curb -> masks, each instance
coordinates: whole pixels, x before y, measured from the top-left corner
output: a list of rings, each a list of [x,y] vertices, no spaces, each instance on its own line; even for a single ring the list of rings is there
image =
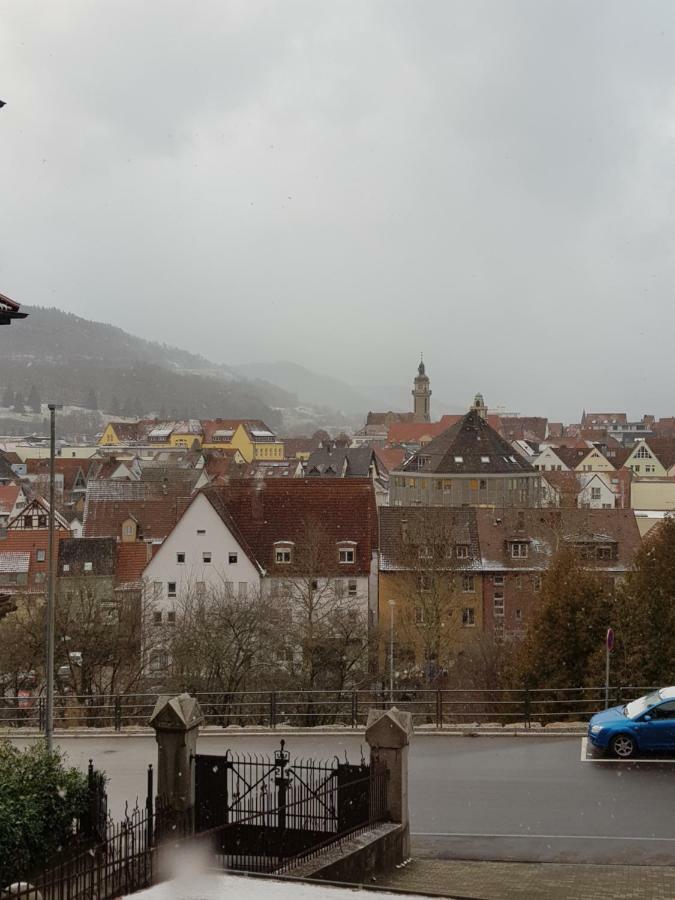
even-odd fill
[[[587,731],[587,725],[581,723],[567,727],[520,729],[483,729],[479,728],[453,729],[420,728],[414,730],[415,737],[517,737],[521,738],[542,737],[577,737],[585,735]],[[260,730],[217,728],[211,726],[200,730],[200,738],[227,737],[284,737],[288,736],[313,737],[328,736],[332,737],[365,736],[365,726],[351,729],[302,729],[282,728]],[[101,729],[74,729],[55,729],[54,736],[62,739],[85,737],[94,739],[154,738],[155,733],[151,728],[127,729],[120,731]],[[40,739],[43,733],[34,729],[29,730],[15,729],[0,732],[0,739]]]

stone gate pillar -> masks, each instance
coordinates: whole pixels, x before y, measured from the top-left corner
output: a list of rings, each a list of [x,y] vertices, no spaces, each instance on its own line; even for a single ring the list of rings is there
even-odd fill
[[[185,692],[175,697],[162,696],[158,698],[149,723],[155,730],[158,747],[157,782],[157,795],[165,814],[161,826],[170,828],[174,825],[192,831],[194,827],[195,781],[195,759],[199,726],[203,721],[203,716],[197,700]]]
[[[392,822],[400,823],[402,827],[402,858],[407,859],[410,855],[409,815],[408,800],[408,755],[410,739],[413,733],[411,713],[398,711],[395,707],[387,710],[369,710],[365,735],[370,748],[371,766],[376,763],[384,764],[388,772],[387,799],[388,814]]]

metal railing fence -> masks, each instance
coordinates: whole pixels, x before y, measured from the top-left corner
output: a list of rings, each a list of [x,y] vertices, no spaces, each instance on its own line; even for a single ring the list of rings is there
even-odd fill
[[[438,727],[493,723],[497,725],[529,728],[537,724],[584,721],[605,705],[605,685],[586,687],[481,689],[477,688],[433,689],[394,689],[393,698],[387,690],[304,691],[300,690],[195,693],[208,726],[254,726],[270,728],[333,726],[357,729],[365,724],[369,709],[395,706],[412,714],[414,726]],[[65,694],[55,696],[54,728],[104,728],[118,730],[146,726],[159,695],[155,693],[131,693],[112,697],[106,696]],[[43,729],[45,714],[44,697],[37,697],[28,705],[26,698],[0,697],[0,729]],[[653,686],[612,686],[609,695],[609,705],[621,704],[653,690]]]

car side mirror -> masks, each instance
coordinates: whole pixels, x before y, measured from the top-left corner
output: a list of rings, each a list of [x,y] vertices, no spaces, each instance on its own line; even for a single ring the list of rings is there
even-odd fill
[[[648,722],[652,721],[652,716],[648,714],[645,714],[643,718],[643,721]]]

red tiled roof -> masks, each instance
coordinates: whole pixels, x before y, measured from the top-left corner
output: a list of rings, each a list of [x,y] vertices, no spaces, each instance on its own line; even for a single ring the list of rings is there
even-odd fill
[[[509,509],[501,510],[476,509],[478,528],[484,569],[544,570],[549,567],[552,553],[567,543],[574,544],[578,542],[617,543],[618,558],[614,560],[601,560],[583,563],[587,567],[624,571],[630,568],[635,554],[640,547],[641,539],[633,511],[629,509],[602,510],[573,508],[563,509],[531,509],[520,510]],[[507,547],[507,541],[530,541],[527,559],[513,558]]]
[[[499,429],[501,436],[510,441],[526,439],[535,439],[541,441],[545,440],[547,432],[547,426],[548,420],[544,417],[499,417],[500,424]]]
[[[9,515],[13,510],[18,496],[21,490],[21,486],[14,484],[9,484],[5,485],[0,485],[0,514],[4,514]]]
[[[49,529],[8,530],[4,537],[0,538],[0,552],[26,552],[30,554],[29,579],[28,577],[29,588],[38,583],[40,591],[47,588],[46,575],[48,569],[48,563],[47,559],[49,539]],[[60,540],[69,537],[70,533],[66,530],[61,528],[57,526],[54,533],[54,547],[55,559],[58,559],[58,549]],[[35,583],[35,573],[42,573],[46,577],[43,582]],[[44,551],[44,561],[37,561],[37,551]]]
[[[301,545],[307,541],[307,534],[318,528],[327,542],[356,541],[355,564],[339,567],[346,574],[369,574],[372,555],[377,546],[377,512],[372,482],[368,479],[280,479],[267,479],[234,479],[227,485],[208,486],[203,491],[229,527],[230,521],[234,522],[246,546],[261,566],[268,570],[275,570],[274,546],[277,541],[291,541]]]
[[[406,459],[406,452],[403,448],[395,447],[380,448],[376,447],[374,450],[375,454],[387,471],[392,471],[399,468]]]
[[[175,525],[185,505],[185,484],[179,483],[134,482],[114,480],[88,482],[83,521],[83,537],[121,537],[122,522],[131,517],[136,518],[144,541],[162,541]]]
[[[117,546],[115,569],[115,584],[125,584],[138,582],[142,579],[142,574],[152,555],[152,545],[142,542],[120,542]]]
[[[75,482],[80,472],[85,481],[88,467],[89,469],[89,461],[75,458],[59,458],[54,459],[55,474],[63,476],[63,487],[64,491],[69,492],[73,490]],[[27,475],[40,476],[49,476],[50,468],[50,460],[47,458],[30,458],[26,460],[26,469]]]

